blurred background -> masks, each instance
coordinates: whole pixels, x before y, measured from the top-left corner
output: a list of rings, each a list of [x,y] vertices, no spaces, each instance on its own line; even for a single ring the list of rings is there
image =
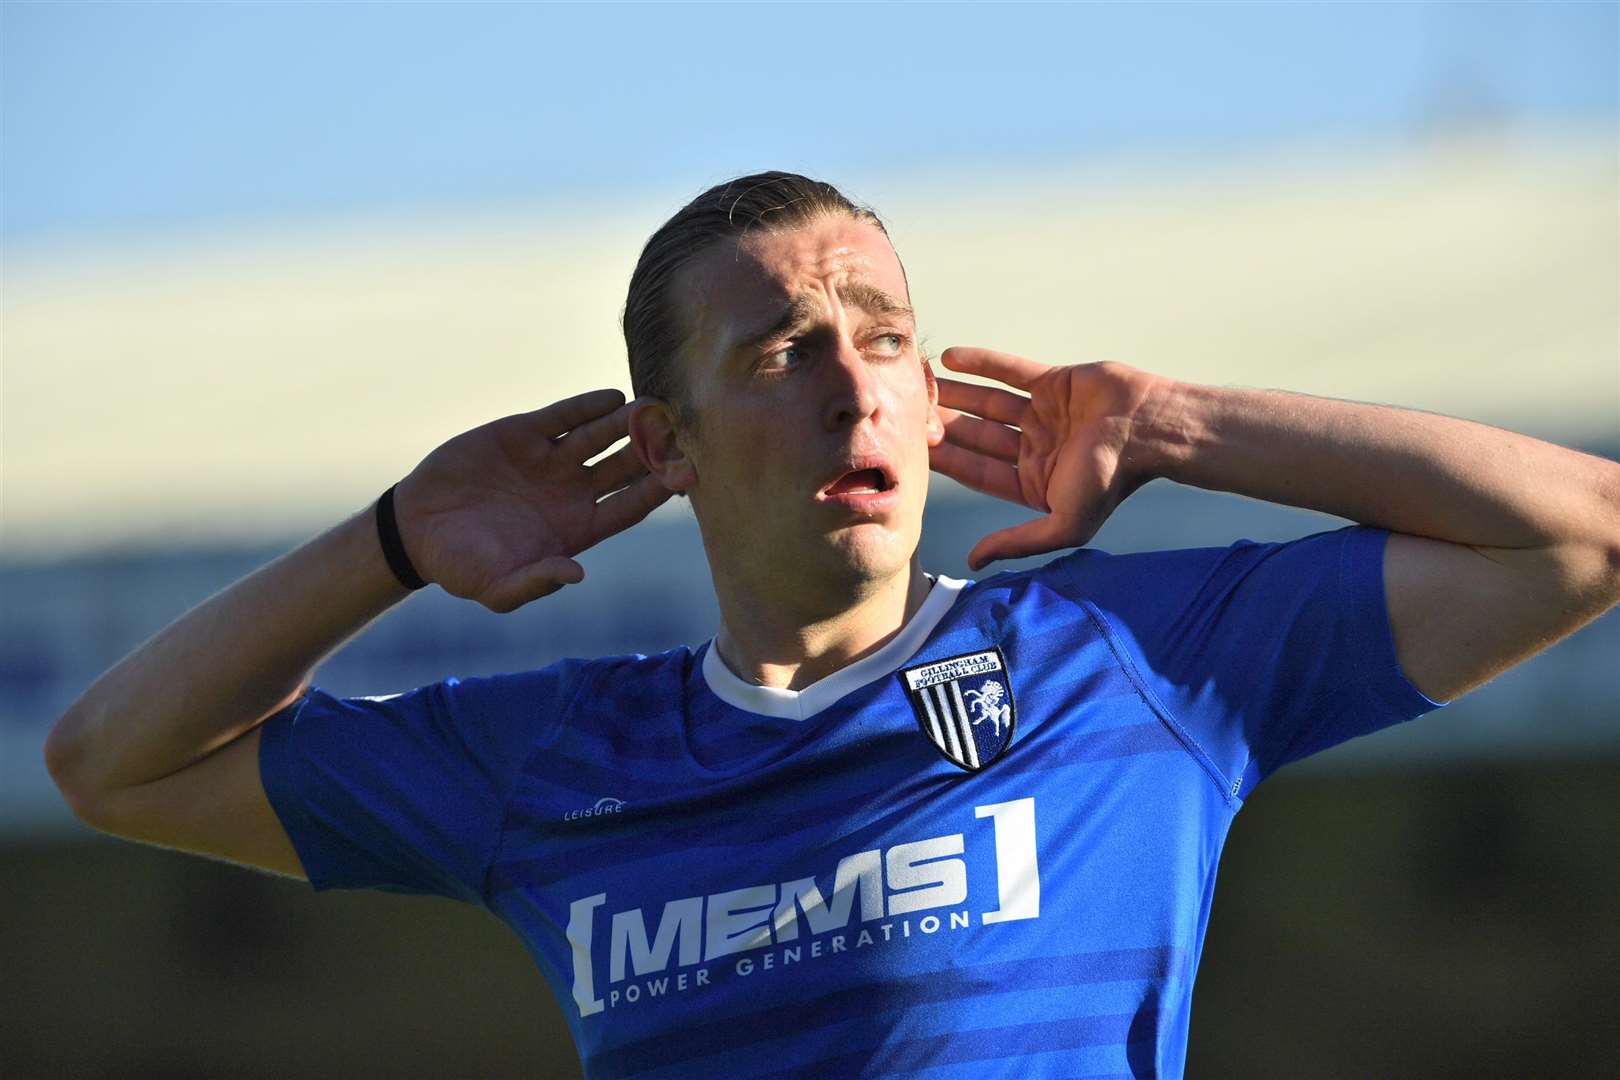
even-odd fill
[[[628,387],[617,320],[639,245],[678,206],[713,181],[768,167],[826,177],[883,214],[907,266],[928,347],[983,344],[1055,362],[1117,359],[1183,379],[1387,402],[1482,420],[1613,458],[1620,451],[1620,7],[1612,3],[998,5],[42,4],[0,4],[0,242],[3,246],[3,503],[0,518],[0,1077],[577,1076],[562,1019],[514,936],[480,912],[435,900],[337,893],[99,836],[72,820],[43,771],[40,746],[53,719],[106,667],[192,604],[363,506],[455,432],[595,386]],[[1232,830],[1195,999],[1190,1076],[1612,1076],[1620,982],[1620,624],[1613,613],[1445,710],[1299,763],[1259,788]],[[334,693],[381,693],[447,677],[537,667],[561,656],[657,650],[710,637],[716,615],[694,523],[677,504],[585,556],[588,582],[507,617],[425,590],[383,618],[317,674]],[[1115,551],[1295,537],[1340,521],[1158,483],[1132,497],[1093,544]],[[958,577],[975,538],[1021,516],[936,478],[924,544],[929,567]]]

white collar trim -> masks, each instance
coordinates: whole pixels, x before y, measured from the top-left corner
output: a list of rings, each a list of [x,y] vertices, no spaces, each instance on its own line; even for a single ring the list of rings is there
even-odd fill
[[[953,604],[966,581],[938,575],[923,604],[896,636],[875,652],[798,691],[750,684],[737,677],[721,658],[711,638],[702,663],[702,673],[711,691],[722,701],[739,709],[770,717],[799,720],[807,720],[846,695],[896,670],[903,662],[913,656]]]

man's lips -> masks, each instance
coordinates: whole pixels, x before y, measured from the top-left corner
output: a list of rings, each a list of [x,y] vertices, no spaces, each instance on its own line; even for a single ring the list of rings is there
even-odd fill
[[[845,463],[818,491],[817,500],[823,503],[839,505],[851,509],[871,511],[883,509],[897,500],[898,476],[891,465],[879,458],[860,458]]]
[[[866,469],[846,473],[824,490],[830,495],[853,493],[873,493],[885,491],[891,486],[879,469]]]
[[[837,472],[832,474],[818,491],[824,496],[833,494],[887,492],[898,486],[897,474],[887,461],[877,457],[860,457],[842,463]]]

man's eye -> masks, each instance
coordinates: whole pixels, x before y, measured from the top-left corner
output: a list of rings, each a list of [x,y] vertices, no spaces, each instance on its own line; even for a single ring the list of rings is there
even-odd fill
[[[907,340],[904,335],[897,333],[889,333],[880,335],[872,339],[871,348],[884,355],[894,356],[903,352]]]
[[[798,364],[802,360],[801,349],[796,346],[788,346],[768,354],[764,357],[759,365],[759,369],[764,371],[785,370]]]

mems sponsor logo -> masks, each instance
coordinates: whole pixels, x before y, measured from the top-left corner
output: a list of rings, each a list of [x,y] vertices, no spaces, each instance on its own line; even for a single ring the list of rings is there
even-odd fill
[[[670,900],[648,918],[649,907],[607,912],[608,894],[599,893],[573,901],[566,935],[572,950],[572,995],[582,1017],[709,985],[714,963],[725,963],[744,977],[868,948],[968,928],[975,914],[968,906],[968,868],[964,857],[964,834],[959,832],[846,855],[832,868],[830,895],[823,895],[813,876]],[[1038,918],[1041,905],[1033,797],[975,807],[975,816],[993,827],[998,906],[977,914],[982,925]]]

